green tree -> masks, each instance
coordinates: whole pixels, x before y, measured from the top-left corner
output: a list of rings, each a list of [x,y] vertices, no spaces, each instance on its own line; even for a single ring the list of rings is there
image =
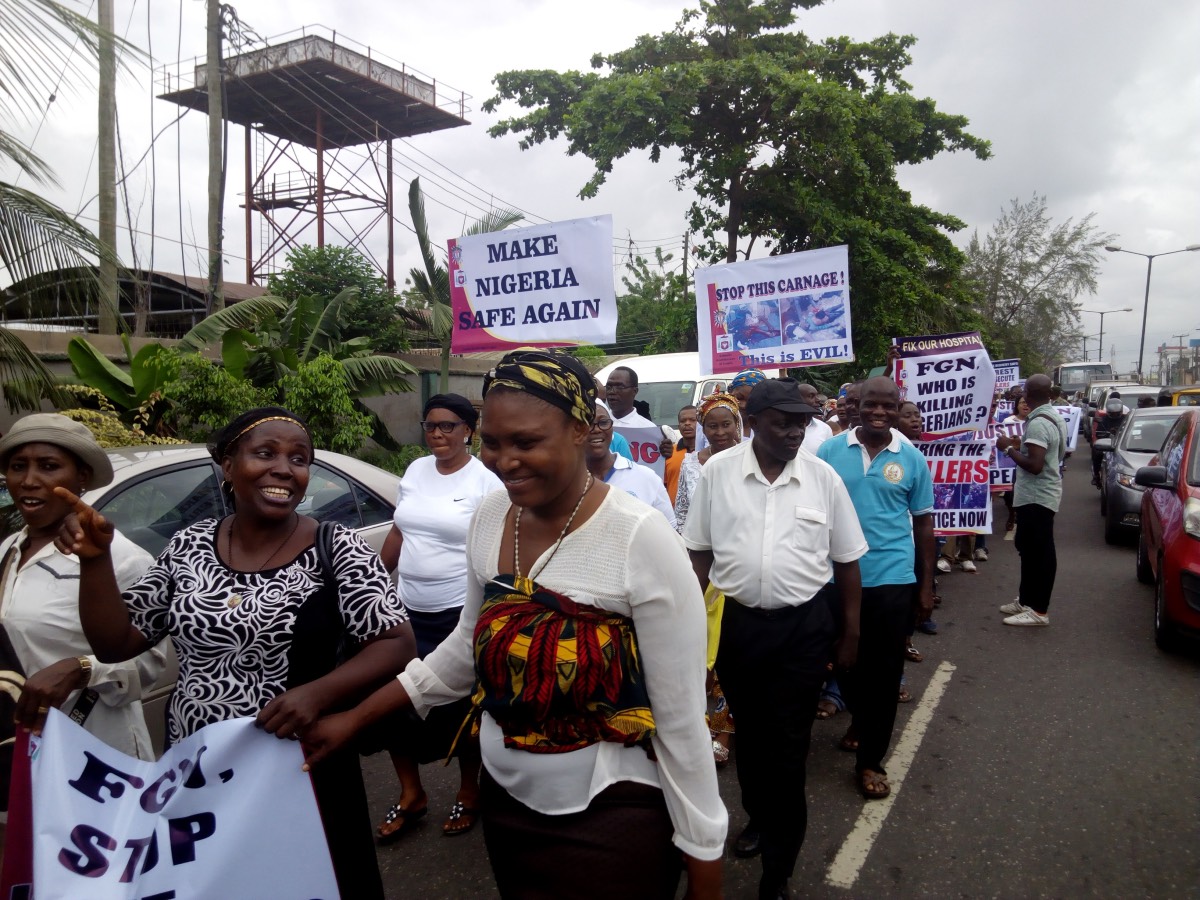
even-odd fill
[[[300,365],[295,372],[283,378],[278,385],[279,400],[282,404],[306,419],[313,434],[314,442],[317,447],[347,454],[357,453],[373,429],[373,418],[356,407],[345,372],[337,360],[323,353]]]
[[[0,7],[0,120],[0,161],[6,161],[37,186],[56,183],[51,167],[5,127],[10,123],[42,114],[48,98],[87,83],[88,65],[94,66],[102,32],[94,22],[54,0],[6,0]],[[65,211],[32,191],[0,178],[0,273],[34,291],[56,282],[59,270],[78,267],[85,275],[83,290],[95,287],[94,259],[115,259],[114,253]],[[38,409],[43,396],[60,405],[71,401],[60,392],[52,373],[10,332],[0,328],[0,374],[9,411]],[[79,285],[66,283],[70,300],[78,299]],[[121,50],[132,50],[124,41],[115,40]]]
[[[178,376],[164,387],[164,395],[173,407],[169,417],[176,434],[192,441],[205,442],[216,431],[246,410],[269,404],[275,397],[272,391],[257,387],[244,379],[236,378],[221,365],[196,353],[180,354]]]
[[[818,42],[793,29],[797,10],[817,6],[822,0],[701,0],[699,10],[687,10],[672,32],[642,36],[627,50],[591,58],[593,72],[533,70],[503,72],[496,76],[497,95],[483,105],[490,113],[509,100],[530,111],[499,121],[490,133],[519,135],[523,149],[563,135],[568,153],[588,156],[596,170],[579,195],[593,197],[619,157],[641,150],[657,163],[664,149],[675,148],[683,163],[675,183],[696,193],[690,214],[691,227],[704,237],[699,250],[709,261],[747,259],[758,243],[775,254],[849,243],[856,349],[861,359],[883,361],[889,337],[922,329],[963,327],[971,321],[970,307],[957,281],[963,258],[945,233],[964,227],[958,219],[915,204],[895,179],[897,166],[918,164],[944,151],[966,150],[985,160],[990,154],[988,143],[966,133],[967,119],[939,112],[933,99],[915,97],[902,77],[916,38],[891,34],[861,43],[842,36]]]
[[[405,293],[407,304],[402,313],[415,331],[419,331],[438,344],[441,352],[439,392],[449,391],[449,363],[453,330],[453,322],[448,271],[444,258],[439,262],[430,239],[423,198],[418,178],[414,178],[409,188],[409,210],[422,259],[423,267],[410,269],[409,281],[410,287]],[[514,210],[494,210],[472,223],[465,231],[465,235],[485,234],[500,231],[521,220],[522,216]]]
[[[618,298],[618,322],[617,339],[621,352],[662,353],[698,350],[695,300],[681,271],[673,271],[668,265],[674,256],[656,247],[653,263],[640,255],[626,263],[627,273],[621,277],[625,293]]]
[[[1076,355],[1082,339],[1079,315],[1081,295],[1095,294],[1102,247],[1115,241],[1115,235],[1102,233],[1092,223],[1093,213],[1076,222],[1070,218],[1056,225],[1048,213],[1046,197],[1035,195],[1023,203],[1014,198],[985,237],[973,233],[966,252],[967,262],[962,272],[991,349],[999,358],[1021,358],[1023,372],[1047,372],[1061,361]]]
[[[363,255],[349,247],[331,246],[320,248],[305,245],[291,250],[287,255],[287,270],[270,276],[268,286],[270,293],[291,303],[302,297],[315,297],[328,302],[348,288],[357,288],[357,294],[342,312],[342,334],[347,339],[362,336],[368,337],[374,349],[381,352],[395,352],[409,349],[403,318],[396,312],[398,297],[387,289],[386,281]]]

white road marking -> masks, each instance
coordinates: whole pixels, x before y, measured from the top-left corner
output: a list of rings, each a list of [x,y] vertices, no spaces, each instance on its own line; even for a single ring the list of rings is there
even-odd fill
[[[825,883],[831,886],[846,889],[853,887],[896,799],[918,751],[924,736],[956,667],[948,661],[943,661],[937,668],[885,765],[891,787],[891,794],[886,799],[864,801],[864,807],[856,823],[827,871]]]

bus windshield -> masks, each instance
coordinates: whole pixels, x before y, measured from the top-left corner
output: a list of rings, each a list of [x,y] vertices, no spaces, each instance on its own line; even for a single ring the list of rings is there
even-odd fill
[[[1054,381],[1069,395],[1079,391],[1086,390],[1090,382],[1096,380],[1114,380],[1113,371],[1110,363],[1079,363],[1063,364],[1054,370]]]

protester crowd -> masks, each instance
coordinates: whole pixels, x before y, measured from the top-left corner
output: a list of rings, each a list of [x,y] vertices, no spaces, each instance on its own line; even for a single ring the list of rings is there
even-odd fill
[[[508,354],[485,379],[482,411],[455,393],[430,397],[421,423],[431,455],[412,464],[401,481],[392,530],[378,555],[348,528],[323,526],[299,513],[314,449],[307,423],[283,408],[252,409],[229,424],[209,445],[237,512],[187,525],[153,561],[77,496],[112,479],[111,466],[87,429],[57,414],[26,416],[0,442],[0,462],[25,528],[0,547],[0,618],[29,677],[15,711],[18,723],[37,732],[51,707],[76,710],[91,697],[83,727],[131,755],[150,755],[138,698],[162,668],[162,642],[170,638],[180,659],[180,682],[167,711],[168,739],[174,742],[213,722],[248,716],[277,737],[303,740],[340,890],[347,899],[383,896],[372,844],[400,840],[433,806],[420,779],[420,764],[455,756],[461,778],[455,798],[442,798],[445,836],[461,835],[480,822],[498,888],[505,897],[674,897],[682,873],[691,897],[719,897],[729,817],[717,790],[716,768],[733,758],[748,824],[732,843],[737,857],[761,857],[760,897],[785,897],[806,832],[806,763],[814,718],[848,715],[840,748],[854,755],[853,785],[868,802],[890,796],[886,759],[904,689],[904,664],[922,661],[913,632],[934,633],[941,579],[989,560],[985,538],[935,537],[933,481],[921,450],[922,414],[887,375],[845,385],[830,399],[811,385],[746,369],[701,403],[678,410],[678,440],[663,439],[664,475],[633,462],[616,429],[652,424],[637,408],[637,374],[622,366],[600,387],[579,361],[563,352],[526,350]],[[1009,626],[1047,626],[1055,566],[1053,527],[1067,436],[1045,375],[1034,375],[1006,399],[1025,436],[992,441],[1018,467],[1009,507],[1022,566],[1019,596],[1001,609]],[[397,800],[371,828],[357,756],[367,748],[390,753],[398,781]]]

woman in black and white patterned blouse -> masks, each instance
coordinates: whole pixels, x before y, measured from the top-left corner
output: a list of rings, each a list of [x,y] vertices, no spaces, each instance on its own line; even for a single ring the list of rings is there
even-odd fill
[[[314,445],[306,425],[289,411],[271,407],[246,412],[223,430],[209,449],[221,466],[237,512],[221,520],[206,519],[178,532],[144,577],[122,595],[115,585],[109,552],[112,524],[77,499],[58,541],[81,559],[80,617],[86,635],[100,660],[130,659],[169,633],[178,651],[180,675],[168,709],[168,741],[175,742],[208,724],[253,715],[263,728],[281,738],[300,736],[317,718],[392,677],[414,654],[415,644],[402,607],[376,554],[356,533],[339,526],[333,532],[330,573],[325,572],[315,545],[318,522],[295,512],[307,489]],[[357,755],[353,751],[314,770],[313,780],[342,897],[383,897]],[[361,650],[339,666],[344,640]]]

